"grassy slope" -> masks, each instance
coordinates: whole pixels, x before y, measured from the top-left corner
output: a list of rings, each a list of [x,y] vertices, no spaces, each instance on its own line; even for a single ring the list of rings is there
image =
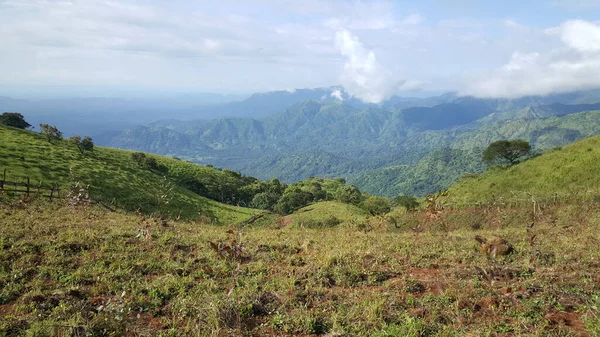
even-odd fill
[[[319,202],[300,209],[290,216],[294,224],[300,224],[307,220],[318,221],[322,221],[330,217],[335,217],[345,223],[349,223],[354,220],[363,221],[369,215],[368,212],[356,206],[334,201],[326,201],[324,202]]]
[[[600,135],[582,140],[561,148],[557,148],[537,157],[508,168],[494,167],[479,176],[464,179],[450,188],[447,200],[450,204],[458,204],[489,201],[493,198],[501,198],[507,200],[516,200],[515,198],[524,198],[529,193],[539,198],[551,198],[556,194],[560,196],[571,196],[592,197],[600,194]]]
[[[200,196],[184,188],[171,184],[175,188],[168,194],[170,200],[167,205],[157,199],[166,184],[163,177],[139,166],[131,158],[131,151],[120,150],[100,147],[95,147],[93,152],[82,155],[66,140],[50,143],[41,135],[33,132],[4,127],[0,127],[0,172],[7,169],[7,181],[23,181],[27,177],[37,184],[40,180],[46,186],[59,183],[64,189],[76,182],[89,184],[92,197],[107,201],[116,200],[118,205],[130,210],[140,207],[144,213],[159,211],[174,216],[180,215],[185,218],[194,218],[202,214],[224,223],[237,222],[255,214],[254,210],[225,205]],[[192,176],[214,177],[213,181],[217,184],[219,175],[224,176],[223,172],[174,159],[156,156],[160,163],[170,168],[169,183],[172,177],[180,177],[186,174]]]
[[[0,204],[0,336],[310,336],[441,336],[447,337],[478,336],[597,336],[600,332],[600,319],[596,313],[600,303],[600,253],[597,236],[600,223],[598,204],[563,206],[546,210],[533,229],[539,254],[530,248],[522,224],[530,218],[530,209],[470,210],[443,213],[436,222],[419,212],[409,214],[403,221],[411,227],[422,227],[424,232],[400,231],[392,226],[369,232],[347,226],[324,229],[307,229],[292,225],[282,229],[246,228],[239,242],[245,247],[241,264],[220,259],[206,241],[228,241],[225,228],[189,222],[170,222],[165,226],[158,221],[127,214],[110,213],[98,207],[65,207],[58,204]],[[486,237],[499,234],[515,245],[516,252],[507,258],[489,260],[477,251],[476,234]],[[474,231],[468,224],[476,220],[482,228]],[[566,317],[568,327],[561,323],[561,317]],[[495,278],[489,283],[486,273]]]

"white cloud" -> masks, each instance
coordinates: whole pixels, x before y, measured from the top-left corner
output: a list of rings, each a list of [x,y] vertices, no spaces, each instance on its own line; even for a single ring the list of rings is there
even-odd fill
[[[400,80],[387,69],[378,62],[375,52],[366,48],[357,36],[353,35],[349,30],[341,29],[336,32],[335,37],[335,45],[339,52],[345,57],[345,61],[343,71],[340,77],[341,83],[348,94],[369,103],[379,103],[402,91],[407,91],[419,89],[425,82],[414,80]]]
[[[346,59],[341,77],[342,84],[349,94],[367,102],[374,103],[378,103],[382,101],[391,94],[390,86],[391,74],[378,63],[374,52],[366,49],[357,37],[347,30],[340,30],[336,32],[335,40],[335,44],[339,51]]]
[[[559,27],[547,30],[547,34],[558,34],[563,42],[569,47],[575,50],[586,53],[589,52],[600,52],[600,24],[581,20],[573,20],[565,22]]]
[[[553,93],[569,92],[600,87],[600,24],[581,20],[565,21],[558,27],[546,30],[547,34],[559,37],[562,43],[561,47],[552,49],[543,53],[539,52],[523,53],[515,52],[508,63],[482,80],[474,81],[463,90],[462,94],[483,97],[500,97],[513,98],[532,95],[545,95]]]
[[[345,100],[343,98],[342,92],[339,90],[334,90],[330,95],[330,97],[336,98],[337,100],[341,101]]]

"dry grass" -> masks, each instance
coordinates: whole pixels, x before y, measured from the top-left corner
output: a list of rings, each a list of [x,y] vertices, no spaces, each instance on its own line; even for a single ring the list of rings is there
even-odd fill
[[[530,209],[489,209],[396,215],[396,223],[386,222],[367,231],[348,221],[332,228],[310,229],[297,226],[235,229],[234,235],[227,233],[228,228],[194,222],[167,222],[129,214],[109,213],[97,207],[70,207],[58,204],[5,202],[0,207],[0,335],[51,336],[288,336],[327,334],[331,336],[598,336],[600,332],[598,309],[600,305],[600,213],[597,204],[549,208],[532,220]],[[514,247],[513,254],[495,259],[480,253],[476,235],[486,238],[500,236]],[[241,255],[220,258],[207,241],[224,248],[233,236],[244,247]]]

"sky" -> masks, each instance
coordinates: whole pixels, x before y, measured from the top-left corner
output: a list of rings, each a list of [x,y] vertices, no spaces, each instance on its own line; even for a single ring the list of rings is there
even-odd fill
[[[349,1],[335,0],[145,0],[0,0],[0,96],[21,93],[38,93],[102,95],[120,93],[191,92],[246,93],[342,85],[348,93],[366,102],[378,103],[394,95],[411,95],[449,91],[480,97],[513,98],[530,95],[541,95],[600,87],[600,0],[494,0]]]

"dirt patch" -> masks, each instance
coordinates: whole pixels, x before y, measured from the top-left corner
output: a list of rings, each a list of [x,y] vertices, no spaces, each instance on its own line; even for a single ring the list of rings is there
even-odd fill
[[[560,326],[564,326],[572,330],[575,335],[579,337],[589,337],[590,335],[586,328],[584,324],[579,318],[576,314],[572,313],[564,312],[555,312],[553,313],[549,313],[544,316],[549,322],[549,328],[555,328]]]
[[[5,317],[12,313],[13,311],[13,305],[11,304],[0,304],[0,315],[1,317]]]

